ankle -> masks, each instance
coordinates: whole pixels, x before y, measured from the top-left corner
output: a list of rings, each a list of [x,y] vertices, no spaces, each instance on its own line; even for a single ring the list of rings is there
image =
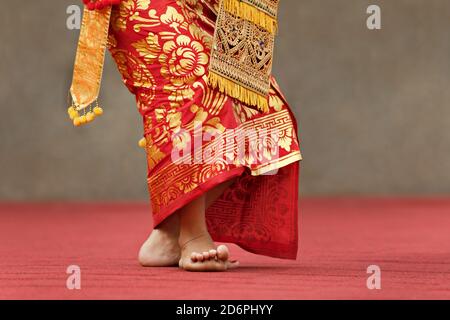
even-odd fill
[[[165,242],[172,242],[175,240],[176,242],[179,236],[178,234],[168,230],[161,228],[155,228],[152,233],[155,236]]]
[[[162,234],[167,236],[172,237],[178,238],[180,233],[180,224],[178,216],[172,215],[167,218],[162,222],[153,230],[156,230]]]
[[[210,240],[211,238],[207,230],[204,230],[200,231],[196,232],[197,233],[191,232],[188,233],[184,232],[180,232],[180,235],[178,239],[178,242],[181,248],[185,246],[189,243],[199,239],[205,239],[205,238]]]

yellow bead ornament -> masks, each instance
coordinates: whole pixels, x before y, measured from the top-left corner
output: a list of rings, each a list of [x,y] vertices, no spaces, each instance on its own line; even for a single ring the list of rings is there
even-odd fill
[[[71,120],[73,120],[77,117],[79,117],[79,114],[77,110],[76,112],[76,110],[73,106],[69,108],[68,109],[68,113]]]
[[[88,123],[93,121],[95,118],[95,113],[91,111],[89,111],[86,115],[86,119]]]
[[[79,116],[79,120],[81,124],[83,124],[87,123],[87,119],[85,115],[84,115],[80,117]]]
[[[77,109],[76,105],[73,104],[73,102],[69,102],[70,107],[66,110],[69,116],[73,123],[73,125],[77,127],[91,122],[95,120],[96,117],[101,115],[103,114],[103,110],[97,103],[95,107],[89,106],[90,107],[84,109],[82,113],[82,115],[80,115],[80,113]]]
[[[74,106],[72,106],[68,108],[68,113],[69,115],[73,114],[76,110],[75,110]]]
[[[77,127],[81,125],[80,118],[81,117],[77,117],[73,119],[73,123],[74,125],[75,126]]]
[[[139,147],[144,148],[145,148],[147,143],[146,138],[142,138],[138,143]]]
[[[103,114],[103,109],[101,107],[97,106],[93,108],[93,110],[94,114],[98,116]]]

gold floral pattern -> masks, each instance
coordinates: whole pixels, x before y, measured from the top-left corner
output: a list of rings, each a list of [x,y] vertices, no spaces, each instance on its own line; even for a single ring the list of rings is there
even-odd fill
[[[140,21],[146,21],[141,19],[140,11],[149,9],[150,4],[151,0],[123,0],[118,11],[113,12],[112,21],[113,21],[112,25],[116,30],[125,31],[127,27],[127,22],[135,20]],[[149,11],[149,15],[153,16],[157,12],[153,10]]]
[[[209,58],[205,50],[208,43],[203,41],[202,34],[194,24],[189,27],[189,35],[182,34],[176,36],[173,40],[167,41],[164,45],[159,59],[161,66],[161,75],[170,81],[164,88],[170,95],[170,100],[176,104],[182,102],[186,99],[192,99],[194,92],[192,88],[193,83],[206,74],[207,67],[209,62]]]
[[[245,166],[251,169],[252,174],[262,174],[268,170],[297,161],[301,158],[294,124],[285,101],[274,79],[269,96],[269,113],[263,113],[256,109],[237,101],[210,87],[207,82],[213,36],[215,16],[218,6],[218,0],[176,0],[168,2],[161,0],[123,0],[119,7],[114,8],[110,27],[109,49],[128,88],[136,97],[138,108],[144,119],[144,131],[148,168],[148,182],[152,203],[153,213],[157,219],[163,218],[179,199],[197,190],[199,186],[220,175]],[[213,158],[210,162],[179,164],[172,161],[171,154],[174,150],[189,150],[194,140],[195,127],[201,123],[201,133],[212,138],[202,141],[204,148],[212,152],[221,148],[234,129],[247,130],[276,129],[277,136],[270,135],[257,142],[248,142],[267,163],[261,163],[250,153],[246,155],[244,163]],[[239,152],[235,147],[225,151],[230,160]],[[277,165],[278,155],[282,161]]]

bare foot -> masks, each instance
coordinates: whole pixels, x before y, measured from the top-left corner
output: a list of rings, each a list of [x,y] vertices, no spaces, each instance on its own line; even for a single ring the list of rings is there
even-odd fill
[[[179,261],[179,267],[187,271],[208,272],[218,272],[227,270],[238,266],[238,262],[229,262],[229,249],[224,245],[220,245],[217,249],[208,232],[199,236],[184,242],[181,249],[181,258]]]
[[[147,267],[162,267],[177,266],[181,255],[180,247],[178,242],[179,232],[179,219],[178,215],[172,215],[162,222],[158,228],[153,230],[149,237],[140,248],[138,259],[141,265]]]
[[[157,229],[152,231],[151,235],[149,237],[140,248],[138,259],[141,265],[147,267],[163,267],[176,266],[180,258],[181,252],[178,242],[177,238],[172,237],[166,233]]]

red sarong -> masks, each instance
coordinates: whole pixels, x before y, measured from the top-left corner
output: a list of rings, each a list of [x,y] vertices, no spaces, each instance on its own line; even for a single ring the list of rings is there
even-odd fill
[[[207,75],[217,9],[218,0],[123,0],[119,6],[113,8],[109,40],[109,49],[129,90],[135,95],[139,111],[143,117],[148,165],[148,183],[151,199],[153,219],[155,226],[192,200],[225,181],[237,177],[236,181],[206,210],[209,231],[214,240],[234,243],[251,252],[275,257],[295,259],[298,245],[298,184],[300,152],[295,118],[273,77],[269,100],[270,111],[264,114],[256,108],[245,105],[208,86]],[[242,145],[246,151],[242,154]]]

